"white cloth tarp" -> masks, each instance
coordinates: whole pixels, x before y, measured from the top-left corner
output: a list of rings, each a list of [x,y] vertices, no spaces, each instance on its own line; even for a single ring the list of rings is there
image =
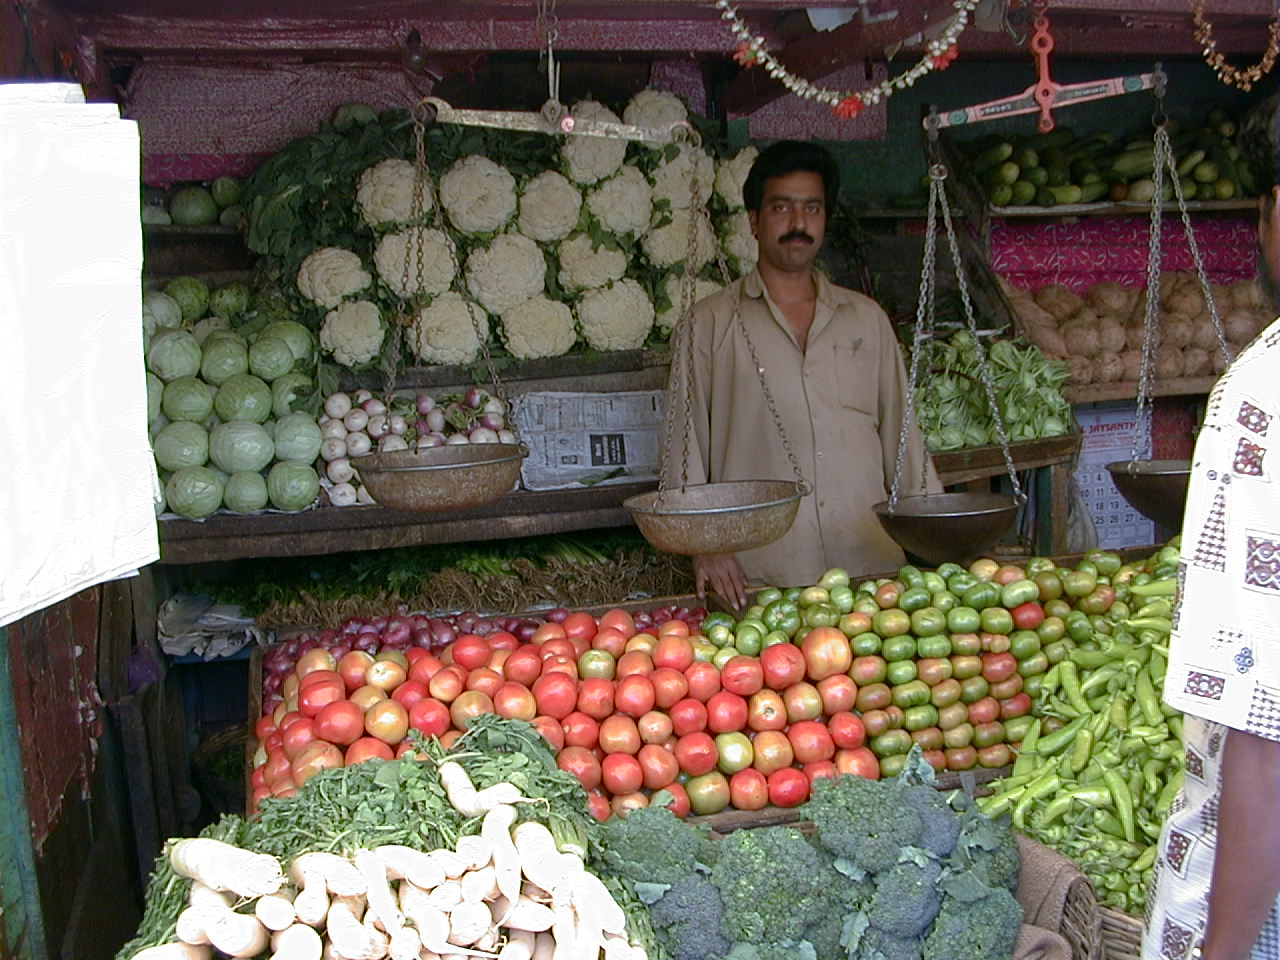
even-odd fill
[[[3,411],[3,455],[0,459],[0,625],[16,620],[92,585],[126,574],[159,558],[154,505],[158,485],[148,440],[141,318],[142,237],[139,216],[139,136],[135,122],[122,120],[113,104],[86,104],[77,86],[61,84],[0,84],[0,407]]]

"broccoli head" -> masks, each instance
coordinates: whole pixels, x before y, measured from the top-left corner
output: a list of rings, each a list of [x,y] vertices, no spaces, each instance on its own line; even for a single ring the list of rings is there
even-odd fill
[[[733,944],[722,932],[723,903],[717,890],[706,875],[701,873],[689,873],[676,881],[662,898],[649,907],[651,922],[659,931],[674,960],[715,960],[728,954]]]
[[[923,943],[919,937],[902,938],[894,936],[874,927],[868,927],[858,942],[857,960],[921,960]]]
[[[652,805],[634,810],[626,817],[612,817],[598,826],[597,858],[606,868],[637,883],[672,884],[702,866],[710,866],[716,856],[716,845],[710,838],[708,830],[697,827],[675,816],[666,806]]]
[[[723,931],[731,940],[757,945],[763,956],[768,944],[796,943],[807,938],[811,920],[827,910],[831,891],[823,887],[830,875],[823,855],[794,827],[777,826],[737,830],[723,839],[718,860],[711,870],[711,879],[724,902]]]
[[[919,937],[932,923],[938,911],[942,897],[938,885],[942,872],[941,866],[935,861],[926,859],[919,863],[910,861],[897,864],[875,877],[874,891],[867,907],[867,914],[871,925],[890,935],[903,939]]]
[[[951,897],[945,898],[932,927],[924,939],[923,960],[1008,960],[1012,955],[1023,916],[1022,907],[1008,890],[1000,888],[978,901],[964,901]]]
[[[863,870],[873,874],[889,868],[898,861],[902,848],[919,846],[924,826],[920,813],[903,799],[904,788],[895,780],[879,781],[848,775],[832,779],[825,778],[815,781],[810,798],[803,810],[803,815],[814,823],[819,843],[837,857],[847,858]]]
[[[934,787],[921,785],[906,788],[903,792],[907,803],[921,815],[922,829],[919,846],[939,857],[947,857],[954,848],[961,829],[960,815],[949,804],[946,797]]]
[[[847,953],[843,945],[846,929],[846,921],[861,914],[872,892],[871,880],[853,880],[841,874],[833,867],[828,866],[820,885],[827,891],[823,909],[812,912],[809,928],[806,937],[812,944],[819,960],[835,959],[845,960]]]
[[[1016,890],[1020,865],[1020,855],[1016,836],[1012,831],[1007,817],[997,820],[991,820],[974,808],[965,813],[955,847],[948,861],[948,873],[953,874],[970,873],[989,887],[998,887],[1012,892]]]

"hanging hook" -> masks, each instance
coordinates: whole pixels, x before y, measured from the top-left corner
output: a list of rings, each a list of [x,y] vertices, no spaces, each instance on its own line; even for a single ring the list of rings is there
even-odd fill
[[[1164,109],[1164,98],[1167,86],[1167,74],[1163,71],[1161,62],[1157,62],[1154,66],[1152,87],[1156,104],[1156,108],[1152,115],[1152,124],[1157,128],[1165,126],[1168,119]]]

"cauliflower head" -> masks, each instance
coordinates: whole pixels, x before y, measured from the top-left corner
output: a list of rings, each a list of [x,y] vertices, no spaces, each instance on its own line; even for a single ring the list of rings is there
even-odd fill
[[[732,215],[721,223],[720,231],[722,248],[736,270],[739,277],[753,270],[758,259],[758,243],[751,230],[749,216],[745,210]]]
[[[517,207],[514,177],[508,170],[484,156],[473,153],[456,161],[442,177],[440,185],[440,201],[452,225],[461,232],[467,234],[483,234],[500,230],[509,222]]]
[[[569,352],[577,338],[572,311],[566,303],[551,300],[544,295],[538,294],[502,314],[501,319],[501,333],[505,344],[512,355],[521,359],[559,356]]]
[[[379,308],[372,302],[365,300],[343,302],[327,314],[320,329],[319,340],[321,347],[343,366],[354,367],[369,362],[377,356],[381,348],[385,333]]]
[[[582,201],[581,193],[568,179],[556,171],[545,170],[532,179],[526,186],[519,202],[518,228],[522,234],[536,241],[549,242],[562,240],[570,234],[578,223]]]
[[[624,122],[639,126],[664,128],[673,123],[687,120],[688,114],[686,107],[679,97],[671,93],[650,88],[646,88],[636,93],[624,108],[623,115]]]
[[[476,248],[468,257],[465,269],[467,288],[483,308],[493,314],[501,314],[542,291],[545,285],[546,262],[542,253],[534,241],[519,233],[508,233],[496,237],[488,246]]]
[[[654,307],[642,286],[637,281],[628,278],[616,282],[609,286],[586,291],[579,303],[577,309],[579,323],[584,337],[589,346],[599,351],[609,351],[637,349],[643,345],[653,324]]]
[[[671,305],[668,309],[657,313],[655,317],[656,326],[665,331],[671,331],[680,321],[682,289],[684,279],[681,272],[669,273],[664,281],[664,288]],[[691,306],[700,300],[723,289],[721,285],[712,280],[694,279],[693,288],[687,305]]]
[[[669,223],[651,231],[642,238],[642,247],[650,262],[659,267],[669,267],[681,263],[692,253],[694,271],[698,270],[713,258],[718,245],[715,234],[703,210],[675,209]],[[690,217],[695,217],[695,231],[691,252],[690,247]]]
[[[719,161],[716,166],[714,185],[715,192],[731,210],[743,209],[745,203],[743,195],[743,187],[747,176],[758,155],[758,150],[751,145],[740,150],[731,158]]]
[[[382,161],[365,169],[359,176],[356,186],[356,203],[364,222],[372,227],[409,221],[413,215],[414,164],[406,160],[393,158]],[[421,214],[429,212],[432,206],[432,192],[429,178],[424,171]]]
[[[561,150],[568,177],[576,183],[588,185],[612,176],[622,165],[628,141],[606,137],[582,136],[567,136]],[[620,123],[618,116],[602,104],[590,99],[575,103],[570,112],[576,117]]]
[[[671,207],[676,209],[705,204],[710,197],[714,186],[714,162],[710,155],[698,147],[683,143],[674,158],[658,165],[652,172],[655,198],[669,200]],[[694,182],[695,174],[697,179],[696,192]]]
[[[378,276],[399,297],[408,297],[421,293],[433,296],[448,290],[455,276],[454,256],[445,233],[435,228],[412,227],[384,235],[375,248],[373,259]],[[417,247],[421,243],[421,262],[419,265]]]
[[[571,290],[602,287],[622,278],[627,268],[627,258],[624,251],[604,246],[594,249],[592,238],[587,234],[580,232],[559,245],[559,279],[562,286]]]
[[[359,256],[352,251],[336,247],[323,247],[314,251],[303,260],[299,268],[297,279],[298,290],[306,298],[323,307],[334,308],[346,298],[363,290],[370,284],[372,277],[365,269]]]
[[[652,216],[652,187],[642,171],[634,165],[624,164],[617,174],[600,184],[587,199],[587,207],[605,229],[619,236],[636,235],[642,234],[649,226]]]
[[[488,338],[488,319],[483,310],[466,300],[458,292],[450,291],[437,297],[428,305],[420,309],[408,331],[409,344],[416,357],[427,363],[448,364],[465,364],[474,361],[479,352],[482,340]]]

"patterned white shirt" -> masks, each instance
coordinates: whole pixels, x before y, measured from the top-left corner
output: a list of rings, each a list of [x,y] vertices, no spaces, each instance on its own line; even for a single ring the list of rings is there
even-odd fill
[[[1280,741],[1280,323],[1277,319],[1245,349],[1213,388],[1195,449],[1182,534],[1183,566],[1163,698],[1186,715],[1185,783],[1164,826],[1143,943],[1142,960],[1184,960],[1201,941],[1207,917],[1207,895],[1213,867],[1218,824],[1222,747],[1228,727]],[[1280,959],[1280,902],[1273,909],[1252,954],[1253,960]],[[1258,851],[1257,856],[1280,856],[1280,851]]]

